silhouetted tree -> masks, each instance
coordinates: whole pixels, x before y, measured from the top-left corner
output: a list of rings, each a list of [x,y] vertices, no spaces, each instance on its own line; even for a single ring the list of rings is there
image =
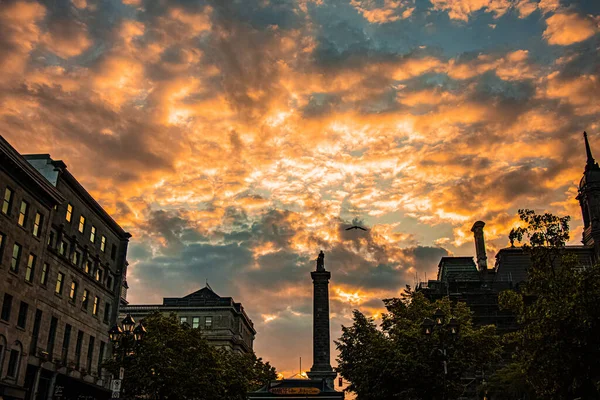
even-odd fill
[[[500,294],[500,306],[516,312],[520,330],[507,336],[508,345],[515,349],[513,362],[498,374],[512,379],[504,379],[505,384],[512,382],[514,388],[520,387],[523,392],[534,392],[537,399],[596,399],[600,398],[600,297],[600,266],[582,266],[574,255],[566,251],[565,245],[569,238],[569,217],[558,217],[551,214],[537,215],[533,210],[519,210],[519,215],[525,226],[511,231],[510,240],[530,239],[523,249],[530,254],[531,262],[528,272],[528,281],[519,292],[507,291]],[[505,390],[500,384],[499,391]]]
[[[433,302],[426,299],[422,293],[412,291],[409,286],[402,297],[384,300],[387,311],[380,328],[369,318],[355,310],[353,326],[342,328],[342,335],[336,344],[340,353],[338,359],[338,372],[351,383],[348,390],[356,393],[359,400],[392,399],[441,399],[446,389],[447,399],[456,399],[464,392],[465,386],[461,379],[465,371],[481,371],[499,358],[501,348],[493,326],[475,328],[472,324],[470,309],[463,303],[453,303],[447,298]],[[425,318],[431,318],[437,308],[443,309],[448,319],[451,315],[460,325],[460,333],[452,339],[444,329],[434,330],[431,336],[424,335],[421,326]],[[443,343],[447,352],[447,376],[444,372],[442,356],[435,348],[441,348]]]
[[[133,355],[127,356],[122,360],[109,360],[103,365],[115,375],[122,365],[125,369],[125,377],[123,382],[122,399],[143,398],[173,400],[238,400],[246,399],[246,393],[257,389],[276,377],[275,369],[252,354],[242,355],[209,346],[200,329],[193,329],[187,324],[181,324],[174,314],[168,317],[155,313],[144,319],[147,334],[142,342],[135,347]]]

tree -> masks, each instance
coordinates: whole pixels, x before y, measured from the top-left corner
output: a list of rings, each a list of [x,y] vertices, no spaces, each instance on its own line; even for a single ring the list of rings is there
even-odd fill
[[[191,329],[188,324],[181,324],[174,314],[168,317],[156,312],[143,320],[147,333],[142,342],[136,345],[133,355],[126,356],[122,359],[110,360],[103,365],[113,374],[118,374],[119,367],[125,367],[125,377],[123,381],[122,397],[128,399],[139,397],[170,400],[192,400],[245,399],[248,391],[256,390],[269,381],[276,378],[275,369],[252,354],[242,355],[236,354],[209,346],[200,329]]]
[[[477,328],[472,325],[470,309],[463,303],[453,303],[447,298],[431,302],[421,292],[414,292],[408,287],[403,297],[383,300],[387,310],[379,329],[372,319],[355,310],[353,326],[342,328],[342,335],[336,344],[340,353],[338,359],[338,372],[351,383],[348,390],[356,393],[359,400],[384,399],[398,399],[411,400],[441,398],[445,390],[447,399],[457,399],[466,389],[461,379],[466,371],[480,371],[487,368],[500,357],[500,345],[493,326]],[[460,323],[460,334],[452,339],[443,329],[437,330],[430,336],[423,335],[421,325],[425,318],[431,317],[438,307]],[[447,376],[444,372],[443,355],[435,349],[446,348]]]
[[[500,294],[500,307],[514,311],[520,328],[507,336],[508,345],[515,349],[513,361],[500,374],[511,372],[513,382],[525,382],[527,387],[522,390],[534,392],[537,399],[600,399],[600,334],[600,266],[582,266],[574,255],[564,246],[569,239],[569,217],[558,217],[551,214],[537,215],[533,210],[519,210],[519,216],[526,226],[511,231],[510,239],[520,241],[528,237],[529,243],[524,245],[524,250],[530,254],[531,262],[528,271],[528,281],[519,292],[507,291]]]

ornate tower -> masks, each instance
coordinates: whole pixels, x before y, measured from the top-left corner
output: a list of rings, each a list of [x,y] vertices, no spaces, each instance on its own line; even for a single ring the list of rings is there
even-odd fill
[[[583,240],[584,245],[594,246],[598,255],[600,247],[600,167],[593,157],[586,132],[583,133],[586,150],[587,159],[584,173],[579,185],[579,189],[577,199],[580,203],[584,223]]]
[[[325,379],[328,385],[333,388],[335,378],[337,374],[333,370],[330,364],[330,334],[328,286],[331,273],[325,270],[324,261],[324,254],[321,250],[317,260],[316,270],[311,273],[314,287],[313,306],[313,365],[308,375],[310,379]]]

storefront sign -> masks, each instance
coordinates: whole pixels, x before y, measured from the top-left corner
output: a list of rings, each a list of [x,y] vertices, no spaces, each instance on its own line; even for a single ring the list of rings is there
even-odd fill
[[[294,395],[298,394],[305,395],[315,395],[321,392],[318,388],[310,387],[280,387],[276,388],[271,388],[269,391],[274,394],[283,395]]]

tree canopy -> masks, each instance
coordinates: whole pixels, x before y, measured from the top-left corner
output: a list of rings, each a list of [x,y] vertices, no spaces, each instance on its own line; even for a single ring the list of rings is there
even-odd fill
[[[500,294],[500,306],[516,313],[520,329],[506,337],[509,348],[515,349],[512,362],[503,370],[498,373],[499,378],[492,382],[499,392],[504,392],[507,387],[518,388],[524,393],[533,393],[537,399],[600,399],[600,306],[600,265],[582,265],[579,259],[564,246],[569,239],[568,217],[557,217],[551,214],[538,215],[531,210],[518,210],[524,226],[511,232],[511,240],[529,239],[523,249],[530,253],[531,263],[528,272],[528,281],[519,292],[507,291]]]
[[[188,324],[181,324],[175,314],[168,317],[155,313],[143,320],[147,333],[142,342],[135,346],[134,354],[125,356],[123,360],[108,360],[104,367],[114,374],[118,374],[119,367],[125,367],[125,376],[122,386],[122,398],[129,399],[140,397],[152,399],[179,400],[244,400],[248,391],[256,390],[276,377],[275,369],[252,354],[243,355],[212,347],[207,342],[200,329],[191,329]]]
[[[465,371],[477,372],[485,369],[498,360],[501,348],[493,326],[477,328],[473,326],[469,309],[464,303],[453,303],[447,298],[433,302],[426,299],[422,293],[412,291],[409,286],[402,297],[384,300],[387,311],[379,328],[371,318],[355,310],[353,326],[342,328],[342,335],[336,344],[340,353],[338,359],[338,372],[351,383],[348,390],[356,393],[359,400],[390,399],[416,400],[423,399],[441,399],[445,390],[447,399],[457,399],[465,390],[465,384],[462,380]],[[438,307],[446,314],[446,320],[454,317],[460,326],[459,334],[452,338],[446,328],[433,330],[431,336],[424,335],[421,326],[425,318],[431,318]],[[444,373],[444,358],[447,362],[447,374]],[[446,349],[446,357],[437,349]]]

